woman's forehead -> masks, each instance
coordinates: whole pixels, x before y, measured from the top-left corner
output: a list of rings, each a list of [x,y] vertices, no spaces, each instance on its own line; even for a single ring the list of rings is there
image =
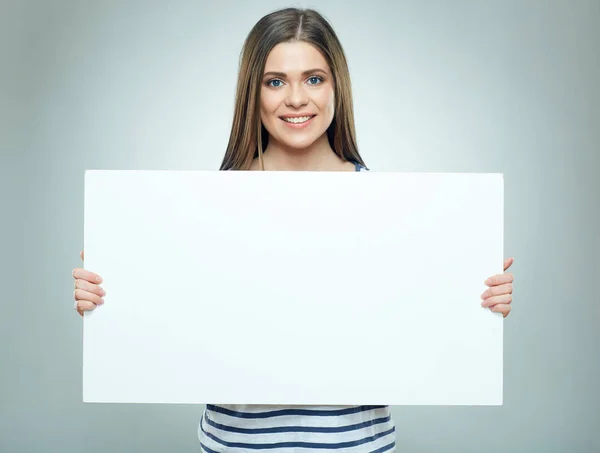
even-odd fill
[[[326,60],[318,49],[310,43],[299,41],[297,42],[290,42],[280,43],[275,46],[268,55],[265,67],[265,72],[281,72],[290,75],[302,75],[303,72],[310,69],[320,69],[329,73],[329,66]]]

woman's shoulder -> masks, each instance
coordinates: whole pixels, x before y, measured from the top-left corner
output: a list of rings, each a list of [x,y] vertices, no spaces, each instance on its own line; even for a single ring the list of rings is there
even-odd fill
[[[359,164],[361,163],[356,162],[354,163],[355,167],[355,171],[371,171],[366,166]]]

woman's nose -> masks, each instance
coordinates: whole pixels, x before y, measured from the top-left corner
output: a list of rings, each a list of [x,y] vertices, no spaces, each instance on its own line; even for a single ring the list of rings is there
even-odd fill
[[[291,85],[289,89],[288,95],[286,98],[286,105],[291,107],[298,108],[304,105],[308,102],[308,97],[303,87],[301,86],[297,86]]]

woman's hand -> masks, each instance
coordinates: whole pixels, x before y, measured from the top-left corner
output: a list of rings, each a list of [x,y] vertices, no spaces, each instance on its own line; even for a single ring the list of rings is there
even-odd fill
[[[98,305],[102,305],[104,302],[105,291],[98,285],[102,282],[102,278],[98,275],[81,268],[75,268],[72,273],[72,275],[75,280],[74,284],[75,288],[74,293],[75,305],[74,307],[81,316],[83,316],[83,312],[94,310]],[[82,250],[79,254],[83,262],[84,259],[84,251]]]
[[[514,275],[511,273],[505,273],[503,274],[495,275],[486,280],[485,284],[490,287],[481,295],[482,301],[481,306],[490,308],[494,312],[499,312],[503,314],[503,318],[507,316],[511,310]],[[514,263],[514,258],[510,258],[504,261],[504,272]]]

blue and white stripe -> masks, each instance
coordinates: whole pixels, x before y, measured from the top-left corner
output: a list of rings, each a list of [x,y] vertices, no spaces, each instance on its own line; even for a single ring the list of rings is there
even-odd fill
[[[246,405],[212,405],[208,404],[198,428],[198,435],[203,451],[207,453],[235,452],[265,450],[275,453],[289,453],[300,451],[307,453],[329,451],[341,453],[375,453],[395,451],[395,429],[389,406],[268,406]]]

